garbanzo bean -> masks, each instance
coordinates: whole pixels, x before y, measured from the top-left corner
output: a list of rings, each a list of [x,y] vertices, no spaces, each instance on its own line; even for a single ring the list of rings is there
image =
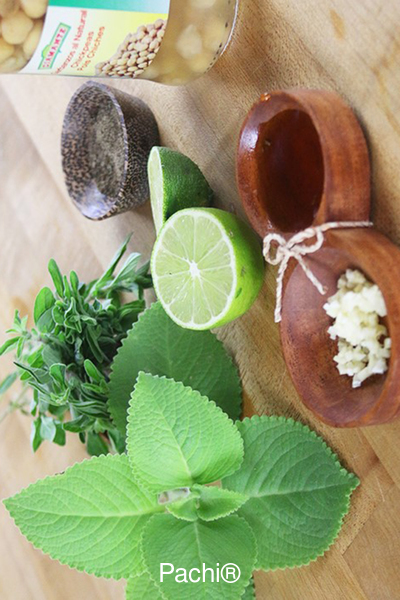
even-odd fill
[[[176,48],[179,53],[183,58],[187,60],[195,58],[198,55],[200,55],[203,49],[203,43],[202,38],[198,29],[195,25],[190,25],[185,29],[183,30],[178,39],[176,44]]]
[[[19,8],[19,0],[0,0],[0,17],[5,18],[17,12]]]
[[[2,63],[0,63],[0,73],[11,73],[15,71],[15,68],[17,64],[17,59],[13,56],[11,56]]]
[[[0,73],[10,73],[21,70],[26,64],[26,58],[21,48],[17,48],[12,56],[0,64]]]
[[[0,72],[12,72],[21,70],[28,62],[32,57],[39,43],[43,28],[44,22],[44,16],[47,10],[48,0],[0,0]]]
[[[33,28],[34,22],[21,10],[15,14],[2,20],[1,25],[1,32],[4,40],[10,44],[15,45],[23,44],[28,35]]]
[[[33,28],[29,34],[24,42],[23,46],[23,50],[25,55],[27,59],[30,59],[33,55],[39,43],[40,39],[43,29],[43,21],[36,21]]]
[[[4,63],[4,62],[12,56],[14,52],[14,46],[9,44],[3,39],[0,38],[0,64]]]
[[[30,18],[36,19],[40,18],[44,16],[46,12],[48,3],[47,0],[21,0],[21,4],[23,9],[27,16],[32,17]]]

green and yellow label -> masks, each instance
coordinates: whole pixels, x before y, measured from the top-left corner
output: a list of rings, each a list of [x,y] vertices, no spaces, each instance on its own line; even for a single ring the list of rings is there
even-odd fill
[[[50,0],[40,43],[31,60],[21,72],[90,76],[98,74],[98,66],[108,61],[118,52],[118,48],[129,34],[134,34],[141,26],[153,23],[160,19],[167,20],[170,0]]]

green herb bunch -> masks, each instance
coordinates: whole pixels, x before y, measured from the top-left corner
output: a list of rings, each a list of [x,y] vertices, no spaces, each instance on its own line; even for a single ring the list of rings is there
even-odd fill
[[[34,545],[62,563],[97,576],[127,580],[126,600],[185,600],[196,596],[216,600],[254,600],[253,570],[272,570],[305,565],[321,556],[335,540],[349,507],[351,494],[358,484],[357,478],[342,468],[336,456],[316,434],[299,423],[279,417],[256,417],[239,421],[242,391],[238,372],[222,343],[210,331],[198,332],[182,329],[172,322],[159,303],[154,303],[135,322],[117,351],[110,372],[108,408],[122,439],[126,439],[126,453],[95,457],[74,465],[62,474],[39,481],[4,502],[21,531]],[[191,578],[191,574],[234,564],[240,569],[239,578],[234,581]],[[166,566],[164,579],[159,575],[162,564]]]
[[[342,468],[336,456],[316,434],[301,424],[279,417],[256,417],[235,423],[213,402],[180,382],[140,372],[129,402],[127,425],[127,454],[93,457],[66,470],[63,474],[41,480],[4,502],[21,531],[33,544],[64,564],[97,576],[128,580],[126,600],[184,600],[195,597],[217,600],[255,599],[251,577],[254,570],[272,570],[305,565],[323,555],[336,538],[349,507],[351,494],[358,484],[357,478]],[[214,570],[225,565],[236,566],[237,579],[197,577],[205,568]]]
[[[19,408],[27,412],[27,392],[32,391],[29,411],[34,417],[32,433],[32,445],[35,452],[45,439],[61,445],[65,444],[65,431],[77,432],[82,441],[87,443],[89,453],[96,455],[109,451],[123,452],[125,447],[124,438],[114,426],[107,407],[110,367],[116,353],[127,333],[145,307],[144,290],[152,285],[148,262],[139,267],[140,253],[129,254],[117,275],[116,269],[127,249],[129,237],[113,258],[110,265],[101,277],[87,284],[80,282],[75,270],[71,272],[69,278],[63,277],[54,259],[49,262],[49,271],[55,287],[54,291],[46,287],[39,292],[34,305],[34,329],[27,328],[27,317],[21,318],[17,310],[12,328],[6,332],[13,336],[0,347],[0,355],[15,350],[15,363],[17,370],[5,379],[0,389],[3,393],[19,378],[22,384],[22,391],[17,400],[12,401],[8,411]],[[136,299],[125,303],[121,295],[126,292],[135,294]]]

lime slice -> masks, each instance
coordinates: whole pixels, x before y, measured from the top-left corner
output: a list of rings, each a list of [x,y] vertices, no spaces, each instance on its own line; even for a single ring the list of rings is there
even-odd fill
[[[213,193],[207,181],[197,165],[190,159],[180,153],[164,147],[153,147],[150,153],[148,163],[148,174],[152,212],[157,235],[168,218],[181,209],[198,206],[210,206],[213,198]]]
[[[158,297],[168,315],[179,325],[185,328],[197,330],[204,330],[220,326],[231,321],[245,313],[255,300],[263,283],[264,265],[260,244],[254,232],[244,223],[232,214],[218,209],[202,208],[192,208],[177,212],[166,223],[159,234],[152,253],[151,266],[155,290]]]

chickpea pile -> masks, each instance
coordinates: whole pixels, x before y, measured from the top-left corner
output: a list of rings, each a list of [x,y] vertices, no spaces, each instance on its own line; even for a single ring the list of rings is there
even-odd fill
[[[153,24],[145,25],[139,27],[136,33],[129,34],[113,56],[108,61],[100,63],[96,66],[96,74],[99,75],[113,77],[136,77],[143,73],[154,59],[159,49],[165,33],[166,23],[164,20],[160,19]]]
[[[45,14],[47,10],[48,0],[0,0],[0,73],[8,73],[18,71],[24,67],[29,61],[33,55],[39,43],[43,28]]]

